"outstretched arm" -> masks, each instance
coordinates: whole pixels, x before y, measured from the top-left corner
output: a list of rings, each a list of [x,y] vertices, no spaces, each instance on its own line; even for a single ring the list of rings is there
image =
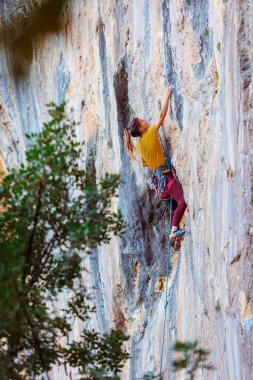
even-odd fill
[[[163,123],[164,120],[168,110],[169,102],[170,99],[172,94],[172,89],[170,86],[167,91],[166,99],[165,100],[160,113],[158,120],[156,124],[157,129],[159,129]]]

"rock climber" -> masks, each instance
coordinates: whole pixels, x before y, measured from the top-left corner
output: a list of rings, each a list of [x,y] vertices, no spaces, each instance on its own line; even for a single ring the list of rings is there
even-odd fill
[[[169,237],[172,245],[176,242],[181,246],[181,240],[186,230],[180,230],[179,227],[180,222],[187,207],[184,197],[182,187],[175,177],[170,167],[166,163],[164,152],[158,136],[158,130],[162,125],[168,110],[169,103],[172,93],[172,88],[169,87],[167,91],[166,97],[159,116],[157,123],[151,126],[144,120],[136,117],[131,120],[124,132],[124,145],[128,154],[132,160],[136,160],[135,151],[138,152],[142,166],[150,168],[153,173],[153,183],[159,196],[164,199],[168,199],[169,195],[178,203],[172,219],[172,226]],[[135,147],[131,137],[139,138]]]

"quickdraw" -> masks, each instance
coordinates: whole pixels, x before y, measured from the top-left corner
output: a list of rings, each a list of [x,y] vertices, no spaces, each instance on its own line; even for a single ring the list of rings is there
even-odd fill
[[[153,174],[148,180],[147,182],[149,187],[154,193],[156,198],[158,197],[164,200],[168,200],[169,199],[169,195],[167,195],[167,186],[168,180],[167,171],[164,172],[163,172],[158,176]]]

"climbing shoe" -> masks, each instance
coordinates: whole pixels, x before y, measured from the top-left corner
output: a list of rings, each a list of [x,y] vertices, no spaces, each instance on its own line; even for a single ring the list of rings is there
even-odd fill
[[[182,240],[183,237],[185,233],[185,230],[174,230],[176,231],[171,231],[169,237],[170,244],[174,249],[174,244],[176,240]]]
[[[177,230],[175,231],[171,231],[170,234],[170,238],[176,239],[176,238],[184,235],[185,234],[185,230]]]

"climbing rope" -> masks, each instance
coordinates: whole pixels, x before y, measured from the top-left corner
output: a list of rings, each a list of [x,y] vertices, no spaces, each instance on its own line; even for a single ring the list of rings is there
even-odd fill
[[[163,139],[162,138],[158,130],[158,133],[159,139],[164,153],[165,159],[167,165],[172,171],[177,181],[180,183],[180,182],[177,176],[176,170],[171,161],[171,159],[167,142],[167,139],[165,133],[164,127],[163,123],[160,129],[161,130],[162,130],[163,135]],[[159,99],[158,104],[158,109],[160,112],[161,108],[161,102]],[[165,146],[163,140],[164,139],[165,143]],[[170,110],[171,112],[171,109]]]
[[[166,143],[164,147],[164,145],[162,141],[162,139],[158,133],[160,141],[161,144],[164,152],[166,163],[172,171],[178,182],[180,182],[177,176],[176,170],[174,166],[171,161],[171,156],[170,158],[169,150],[167,144],[167,139],[165,134],[164,125],[163,126],[162,124],[161,129],[163,133],[163,137]]]
[[[162,344],[160,360],[160,378],[162,374],[163,358],[164,352],[165,336],[165,332],[167,317],[168,297],[168,283],[169,271],[170,263],[171,249],[170,240],[168,244],[168,249],[166,267],[166,285],[165,296],[164,315],[163,331],[162,336]],[[172,215],[172,196],[170,199],[170,214],[169,223],[171,229]]]
[[[163,329],[162,336],[162,343],[160,359],[160,378],[162,378],[163,358],[164,354],[165,338],[165,334],[167,318],[168,298],[168,283],[170,264],[171,253],[171,249],[170,240],[168,243],[167,261],[166,264],[166,285],[165,294],[164,315]],[[166,145],[167,141],[164,129],[164,125],[162,125],[161,128],[163,132],[163,136],[165,141],[165,147],[164,145],[161,137],[159,133],[158,134],[161,145],[164,153],[167,166],[171,169],[177,179],[176,171],[171,162],[171,158],[169,152],[167,144]],[[172,198],[170,195],[169,217],[169,224],[171,230],[172,222]],[[161,108],[161,103],[159,100],[158,105],[159,111]]]

